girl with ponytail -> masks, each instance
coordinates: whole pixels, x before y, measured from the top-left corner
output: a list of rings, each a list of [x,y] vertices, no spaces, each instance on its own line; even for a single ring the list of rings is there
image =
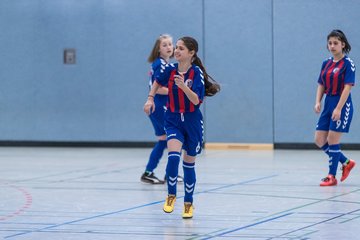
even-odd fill
[[[317,81],[318,85],[317,89],[314,109],[317,114],[321,113],[316,127],[315,136],[315,144],[324,151],[328,158],[329,166],[328,175],[320,181],[320,186],[324,187],[337,185],[336,175],[339,162],[342,166],[342,174],[340,179],[341,183],[347,179],[351,171],[356,165],[355,161],[345,156],[341,150],[340,143],[343,133],[348,133],[349,131],[354,109],[351,94],[351,90],[355,83],[355,65],[351,58],[347,55],[350,51],[351,47],[344,33],[338,29],[334,29],[327,35],[327,48],[332,56],[323,62],[319,77]],[[325,94],[324,106],[322,108],[322,99]]]
[[[196,181],[195,166],[196,155],[200,153],[203,145],[203,120],[200,108],[205,96],[214,96],[220,89],[220,85],[210,77],[197,54],[198,50],[198,43],[193,37],[182,37],[177,41],[174,56],[178,63],[173,64],[169,64],[156,76],[144,107],[145,113],[150,114],[155,110],[154,97],[157,90],[162,86],[168,86],[168,91],[167,110],[165,114],[165,129],[167,138],[168,156],[168,161],[166,169],[168,192],[163,208],[164,212],[169,213],[173,211],[176,199],[177,187],[178,168],[182,149],[184,150],[184,155],[182,164],[184,175],[184,204],[182,218],[193,218],[193,195],[195,188]]]

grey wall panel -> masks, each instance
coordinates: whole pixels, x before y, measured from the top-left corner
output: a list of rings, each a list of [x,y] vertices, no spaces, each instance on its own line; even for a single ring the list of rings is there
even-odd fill
[[[1,138],[7,140],[96,140],[101,132],[104,113],[102,109],[104,105],[101,79],[103,74],[102,16],[102,3],[96,0],[90,0],[85,4],[75,1],[64,1],[60,0],[48,1],[21,1],[1,1],[1,8],[7,15],[2,15],[1,25],[8,25],[7,32],[11,37],[6,38],[2,43],[6,53],[10,57],[1,59],[1,65],[5,67],[1,78],[6,87],[2,87],[1,101],[2,105],[1,124]],[[66,67],[63,63],[63,50],[66,46],[76,48],[78,57],[76,65]]]
[[[224,1],[208,0],[197,1],[189,0],[180,1],[172,0],[90,0],[84,1],[62,0],[2,0],[0,4],[0,44],[2,56],[0,60],[0,140],[31,141],[155,141],[151,124],[142,110],[148,90],[148,73],[150,66],[146,60],[156,38],[162,33],[171,33],[175,39],[185,35],[194,36],[199,42],[201,56],[210,74],[222,84],[222,91],[213,98],[207,98],[203,106],[206,129],[206,142],[278,143],[311,143],[317,118],[313,111],[317,79],[323,59],[329,56],[326,47],[326,36],[331,29],[340,28],[345,31],[353,48],[349,56],[360,66],[360,31],[356,24],[360,14],[360,1],[350,0],[339,3],[335,0],[228,0]],[[360,102],[360,92],[357,82],[352,91],[355,111],[350,134],[344,136],[343,142],[360,143],[360,130],[358,106]],[[63,48],[77,48],[76,65],[63,65]]]
[[[272,10],[271,1],[256,0],[252,1],[222,1],[210,0],[205,2],[205,62],[210,73],[221,83],[222,91],[212,99],[208,97],[206,105],[206,140],[212,142],[236,142],[271,143],[273,139],[272,101],[273,97],[272,80],[272,29],[271,20]]]
[[[359,19],[360,2],[355,0],[340,2],[333,0],[324,1],[320,0],[298,0],[291,1],[283,0],[274,0],[274,104],[275,142],[313,142],[314,131],[319,116],[314,113],[313,109],[315,101],[317,82],[321,67],[322,61],[331,56],[326,47],[326,38],[328,33],[335,28],[343,29],[353,48],[349,56],[359,65],[360,48],[359,43],[360,33],[358,29],[356,19]],[[356,107],[350,134],[344,136],[344,142],[355,143],[360,143],[360,135],[355,133],[360,132],[359,112]],[[357,85],[353,89],[353,97],[354,105],[359,104],[360,92]],[[357,75],[356,81],[359,79]]]
[[[105,56],[105,71],[107,108],[106,135],[108,139],[120,141],[151,141],[156,139],[154,135],[152,126],[150,121],[142,110],[149,88],[148,88],[150,65],[147,60],[156,38],[163,33],[168,33],[172,35],[174,39],[174,45],[176,40],[184,35],[189,35],[195,37],[201,45],[202,39],[202,2],[187,0],[181,2],[181,7],[176,7],[177,1],[169,1],[165,4],[162,0],[149,1],[145,0],[129,1],[115,1],[105,0],[104,36]]]

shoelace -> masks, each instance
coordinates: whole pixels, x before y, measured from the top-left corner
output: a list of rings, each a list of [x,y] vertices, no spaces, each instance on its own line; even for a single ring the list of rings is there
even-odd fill
[[[175,198],[175,196],[168,196],[167,201],[167,205],[170,206],[171,206],[173,201]]]
[[[184,212],[187,213],[191,212],[190,211],[190,207],[193,205],[189,204],[185,204],[184,208],[185,206],[185,208]]]
[[[330,178],[328,177],[322,179],[323,182],[326,182],[330,181]]]

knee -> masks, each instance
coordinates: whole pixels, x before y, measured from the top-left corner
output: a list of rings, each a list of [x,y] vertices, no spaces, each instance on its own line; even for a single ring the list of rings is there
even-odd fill
[[[184,153],[183,162],[190,164],[196,163],[195,162],[196,158],[195,156],[190,156],[186,154],[188,153]]]
[[[320,148],[325,145],[326,141],[327,140],[320,137],[317,135],[315,135],[314,140],[315,144]]]
[[[328,140],[328,144],[330,145],[334,145],[339,144],[339,139],[338,138],[334,138],[330,136],[329,136]]]
[[[329,145],[333,145],[340,144],[340,141],[342,134],[343,133],[339,132],[330,131],[328,136],[327,140],[329,144]]]

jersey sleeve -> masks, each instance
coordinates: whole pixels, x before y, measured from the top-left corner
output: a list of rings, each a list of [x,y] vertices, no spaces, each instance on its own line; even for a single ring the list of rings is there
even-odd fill
[[[154,74],[155,77],[154,77],[158,84],[160,84],[162,86],[167,86],[170,77],[170,73],[172,68],[172,64],[167,64],[165,65],[160,67],[159,70],[156,75]]]
[[[318,84],[323,85],[324,85],[324,83],[322,79],[322,76],[321,76],[326,64],[328,60],[324,60],[326,61],[323,61],[322,65],[318,79]]]
[[[158,58],[155,62],[154,60],[153,69],[153,79],[151,80],[155,81],[156,76],[157,76],[163,71],[164,71],[166,65],[167,65],[166,61],[160,58]]]
[[[348,57],[345,59],[346,65],[345,73],[344,84],[348,84],[353,85],[355,84],[355,72],[356,68],[354,62]]]
[[[194,83],[192,87],[192,91],[197,94],[200,101],[201,102],[203,102],[204,97],[205,93],[205,81],[204,76],[202,70],[198,67],[196,66],[195,68],[194,81],[193,81]]]
[[[160,66],[160,62],[159,58],[155,60],[151,65],[151,69],[149,79],[149,86],[151,89],[153,82],[154,84],[156,74]]]

